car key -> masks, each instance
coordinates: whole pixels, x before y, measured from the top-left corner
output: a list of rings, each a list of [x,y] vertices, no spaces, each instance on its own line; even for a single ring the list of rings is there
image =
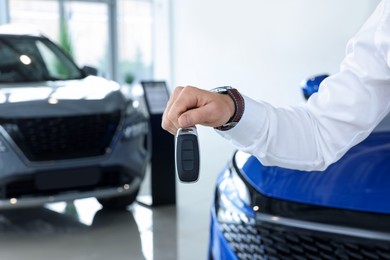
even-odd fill
[[[200,167],[200,159],[199,152],[198,137],[196,127],[190,127],[186,128],[179,128],[176,135],[175,142],[175,151],[176,171],[181,182],[194,182],[198,180]]]

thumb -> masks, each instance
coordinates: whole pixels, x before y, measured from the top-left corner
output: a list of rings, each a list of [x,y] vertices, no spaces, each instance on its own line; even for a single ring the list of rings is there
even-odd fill
[[[228,113],[224,113],[220,110],[216,109],[213,105],[209,104],[208,105],[199,107],[197,108],[191,109],[182,114],[178,119],[178,123],[180,127],[186,127],[193,126],[199,124],[206,126],[210,126],[213,127],[221,125],[228,121],[229,117]],[[220,113],[217,112],[222,112]]]
[[[195,120],[192,120],[191,115],[194,111],[192,111],[196,109],[192,109],[184,113],[178,118],[178,122],[179,126],[183,128],[193,126],[197,124],[192,122]]]

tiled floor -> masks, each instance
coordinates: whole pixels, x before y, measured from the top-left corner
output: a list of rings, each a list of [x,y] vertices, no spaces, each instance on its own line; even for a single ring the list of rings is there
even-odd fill
[[[206,129],[199,129],[200,134],[201,158],[201,167],[200,180],[194,184],[177,183],[177,205],[160,207],[147,207],[137,203],[133,204],[127,211],[109,211],[103,210],[98,202],[93,198],[78,200],[71,203],[58,203],[36,208],[0,211],[0,260],[44,260],[48,259],[65,260],[87,260],[91,259],[102,260],[130,259],[135,260],[141,259],[172,260],[178,259],[189,260],[207,259],[209,213],[216,176],[231,156],[232,150],[227,143],[220,138],[213,132]],[[148,191],[146,181],[141,193],[146,195]]]

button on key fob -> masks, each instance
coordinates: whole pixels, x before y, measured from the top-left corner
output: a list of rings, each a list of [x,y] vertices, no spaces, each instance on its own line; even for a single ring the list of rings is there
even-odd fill
[[[175,149],[176,171],[181,182],[194,182],[198,180],[200,167],[199,149],[197,132],[196,127],[189,127],[187,128],[180,128],[177,132],[175,140]]]

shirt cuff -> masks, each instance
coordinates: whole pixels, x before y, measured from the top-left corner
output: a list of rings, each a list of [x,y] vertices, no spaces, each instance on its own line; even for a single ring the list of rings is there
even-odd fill
[[[262,131],[264,127],[266,118],[266,105],[262,102],[258,102],[248,97],[243,95],[244,100],[245,104],[245,109],[242,117],[240,121],[231,130],[223,131],[215,130],[226,139],[231,141],[236,148],[243,150],[248,147],[254,144],[255,140],[258,140],[261,136]]]

